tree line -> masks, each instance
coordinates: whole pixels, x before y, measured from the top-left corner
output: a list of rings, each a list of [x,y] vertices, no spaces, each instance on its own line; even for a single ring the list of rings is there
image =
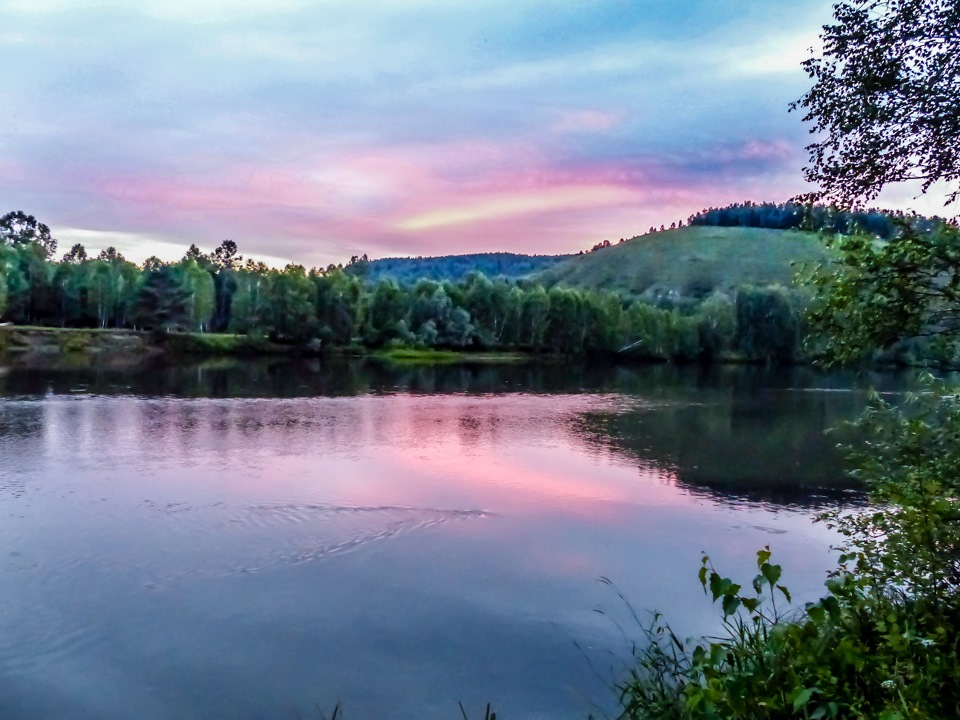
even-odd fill
[[[140,330],[241,333],[319,349],[401,346],[466,350],[513,350],[570,355],[617,354],[651,361],[696,361],[734,355],[751,360],[790,362],[800,356],[803,297],[783,287],[742,288],[734,293],[715,292],[700,301],[670,297],[656,302],[561,286],[548,288],[527,279],[492,278],[473,270],[460,281],[423,279],[402,284],[391,278],[369,283],[351,265],[309,269],[292,263],[279,270],[239,255],[237,245],[228,239],[209,254],[192,245],[180,261],[167,263],[154,257],[137,266],[111,247],[92,258],[80,244],[54,260],[55,241],[37,231],[11,233],[5,216],[0,222],[0,318],[17,324],[83,328],[123,328]]]
[[[843,234],[865,233],[881,239],[890,240],[900,233],[903,221],[909,220],[912,225],[922,232],[931,232],[944,220],[940,217],[927,218],[915,214],[871,208],[842,210],[821,204],[802,204],[798,202],[772,203],[757,203],[748,201],[719,208],[705,209],[688,217],[688,224],[694,226],[747,227],[786,230],[790,229]]]

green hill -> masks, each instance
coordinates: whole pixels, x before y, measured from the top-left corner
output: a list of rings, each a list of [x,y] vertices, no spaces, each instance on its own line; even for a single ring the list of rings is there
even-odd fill
[[[731,227],[708,227],[692,226],[644,235],[582,255],[572,256],[536,274],[533,278],[548,286],[561,285],[598,290],[609,290],[631,295],[657,296],[672,292],[691,297],[703,297],[715,289],[724,290],[747,284],[790,284],[797,270],[790,262],[819,262],[828,256],[817,234],[790,230]]]

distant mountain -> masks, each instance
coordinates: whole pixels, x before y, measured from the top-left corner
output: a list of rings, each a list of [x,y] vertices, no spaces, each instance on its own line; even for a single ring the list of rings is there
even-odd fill
[[[387,258],[354,262],[347,266],[347,271],[362,277],[369,282],[376,283],[385,279],[392,279],[402,284],[412,284],[421,279],[458,281],[471,271],[478,271],[490,278],[502,277],[510,279],[518,279],[540,272],[572,256],[562,255],[551,256],[543,255],[528,255],[503,252],[412,258]]]
[[[817,234],[799,231],[743,227],[692,226],[651,233],[581,255],[569,256],[536,274],[533,278],[548,286],[559,285],[619,292],[626,295],[655,297],[670,294],[692,297],[703,297],[715,289],[726,290],[745,284],[790,284],[798,268],[791,265],[792,261],[817,263],[828,258],[827,252]]]

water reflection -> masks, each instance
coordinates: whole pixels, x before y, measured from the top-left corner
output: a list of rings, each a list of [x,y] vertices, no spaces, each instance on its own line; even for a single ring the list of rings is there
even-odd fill
[[[825,432],[856,416],[864,404],[864,389],[873,386],[898,392],[912,377],[881,374],[861,376],[827,375],[808,369],[638,367],[572,367],[556,364],[497,366],[489,365],[396,367],[368,361],[247,361],[220,359],[189,365],[148,363],[135,369],[86,368],[61,370],[18,368],[0,376],[0,397],[28,399],[53,395],[134,395],[152,398],[329,398],[392,394],[489,394],[616,395],[619,403],[594,413],[589,408],[568,417],[564,433],[591,452],[608,452],[671,474],[682,487],[720,499],[813,505],[853,499],[837,444],[844,436]],[[334,424],[330,416],[302,415],[298,406],[279,406],[231,421],[230,405],[216,405],[217,419],[205,408],[206,431],[217,437],[230,430],[250,434],[266,426],[303,426],[313,433],[327,433],[326,442],[337,447],[347,446],[358,433],[356,410],[341,409]],[[144,434],[167,432],[164,423],[175,423],[181,443],[195,443],[196,410],[182,404],[178,419],[151,417],[147,407],[138,421]],[[502,418],[496,415],[481,418],[464,406],[455,420],[463,442],[495,441]],[[431,435],[431,425],[444,419],[411,417],[413,438]],[[97,432],[108,432],[115,423],[107,418]],[[37,422],[21,413],[18,423]],[[0,412],[0,430],[8,419]]]
[[[151,364],[135,370],[14,368],[0,378],[0,591],[6,601],[0,608],[0,716],[98,718],[272,717],[342,699],[351,717],[455,716],[459,699],[472,708],[490,701],[512,716],[580,717],[612,708],[614,672],[630,655],[613,620],[619,603],[597,577],[612,577],[638,608],[665,608],[690,633],[712,630],[715,620],[693,577],[703,548],[726,571],[748,577],[755,549],[769,543],[787,570],[791,589],[800,600],[816,597],[829,559],[830,535],[810,521],[810,506],[843,485],[836,455],[821,430],[857,413],[863,392],[822,392],[850,388],[849,378],[821,376],[808,371],[582,368],[560,366],[391,368],[371,363],[214,362],[190,366]]]

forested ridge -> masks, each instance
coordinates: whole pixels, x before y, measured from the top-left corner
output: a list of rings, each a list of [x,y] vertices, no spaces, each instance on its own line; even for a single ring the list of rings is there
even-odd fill
[[[792,361],[799,351],[801,296],[782,287],[744,288],[734,295],[718,292],[701,299],[665,298],[656,303],[606,292],[543,286],[529,280],[487,276],[474,270],[460,281],[423,279],[401,283],[391,278],[375,281],[366,280],[359,258],[347,265],[310,269],[293,263],[280,270],[241,256],[235,243],[226,241],[208,255],[192,246],[181,260],[169,264],[152,257],[138,267],[111,248],[91,258],[79,244],[55,261],[55,241],[36,223],[12,232],[7,215],[0,253],[0,318],[18,325],[239,333],[320,349],[402,346],[482,350],[515,350],[569,354],[627,354],[640,359],[690,361],[734,353],[752,360]]]
[[[790,229],[843,234],[863,232],[878,238],[889,240],[901,232],[902,222],[909,220],[912,225],[922,231],[931,231],[945,219],[937,217],[928,218],[913,214],[875,208],[839,209],[823,205],[807,205],[796,202],[776,203],[756,203],[748,201],[719,208],[704,209],[688,218],[688,224],[694,226],[747,227],[786,230]]]

